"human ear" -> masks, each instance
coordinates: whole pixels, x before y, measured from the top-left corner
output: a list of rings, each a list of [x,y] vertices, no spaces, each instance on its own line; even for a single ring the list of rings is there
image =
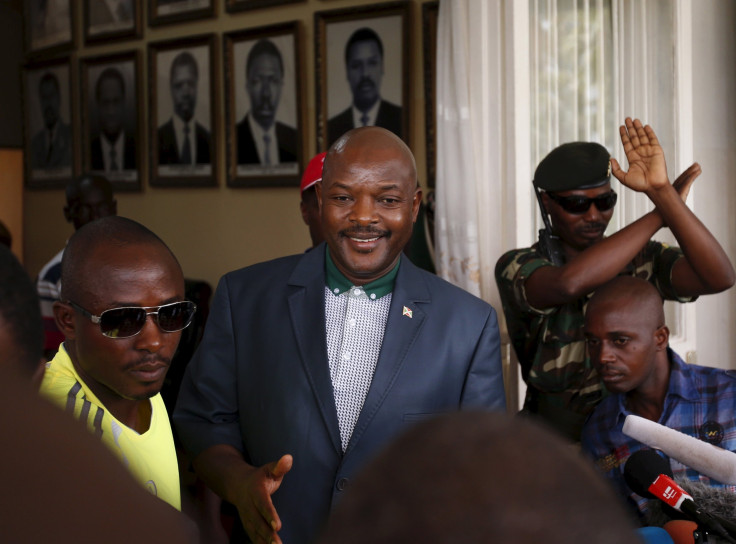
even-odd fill
[[[75,328],[74,311],[69,305],[56,300],[53,305],[54,318],[58,329],[64,334],[67,339],[75,339]]]
[[[669,335],[670,333],[668,328],[665,324],[655,331],[654,337],[657,350],[658,351],[666,350],[668,346]]]

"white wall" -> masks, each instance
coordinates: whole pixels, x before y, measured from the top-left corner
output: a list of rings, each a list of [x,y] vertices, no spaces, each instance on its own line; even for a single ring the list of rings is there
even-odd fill
[[[736,2],[729,0],[697,0],[692,3],[693,57],[693,123],[694,159],[702,165],[703,173],[695,183],[693,190],[695,212],[723,245],[732,261],[736,264],[736,40],[733,33],[736,28]],[[697,362],[702,365],[736,369],[736,287],[724,293],[701,297],[696,303]]]

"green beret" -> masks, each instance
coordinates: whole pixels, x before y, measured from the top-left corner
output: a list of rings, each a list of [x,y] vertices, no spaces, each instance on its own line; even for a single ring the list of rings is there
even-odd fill
[[[535,172],[533,184],[544,191],[557,192],[598,187],[608,182],[611,174],[609,153],[602,145],[590,142],[571,142],[560,145],[549,153],[539,164]]]

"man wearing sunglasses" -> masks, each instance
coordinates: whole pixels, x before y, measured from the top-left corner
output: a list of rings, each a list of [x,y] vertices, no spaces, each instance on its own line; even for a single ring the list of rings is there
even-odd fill
[[[700,172],[699,164],[693,164],[671,185],[668,179],[663,151],[652,128],[628,117],[619,132],[629,164],[628,172],[624,171],[602,146],[594,143],[578,142],[560,145],[539,163],[533,182],[545,217],[549,217],[551,232],[541,232],[540,242],[531,247],[509,251],[498,260],[495,273],[510,338],[520,363],[527,390],[523,412],[537,415],[569,439],[577,442],[584,419],[602,398],[604,389],[586,353],[583,331],[585,306],[594,289],[618,275],[630,275],[644,278],[654,284],[663,298],[683,302],[695,300],[698,295],[723,291],[734,284],[734,269],[720,244],[684,203],[691,185]],[[627,188],[647,195],[656,208],[611,236],[604,236],[616,202],[616,194],[609,183],[611,173]],[[663,226],[669,227],[682,249],[649,240]]]
[[[340,137],[327,153],[322,178],[316,186],[325,241],[310,251],[225,274],[217,288],[202,341],[185,374],[174,415],[181,440],[189,452],[197,473],[213,491],[237,507],[243,527],[236,525],[231,542],[285,542],[291,544],[313,542],[336,502],[350,489],[350,480],[369,458],[409,425],[438,413],[470,408],[504,410],[505,404],[496,315],[490,305],[412,264],[401,252],[411,236],[422,193],[418,185],[414,156],[398,136],[381,127],[357,127]]]
[[[147,490],[179,510],[180,504],[178,465],[168,415],[160,391],[183,329],[189,325],[196,309],[194,303],[184,300],[184,280],[180,265],[168,247],[150,230],[130,219],[112,216],[84,225],[70,239],[62,260],[62,298],[54,304],[55,320],[66,339],[48,365],[41,387],[41,393],[84,424],[113,451]]]

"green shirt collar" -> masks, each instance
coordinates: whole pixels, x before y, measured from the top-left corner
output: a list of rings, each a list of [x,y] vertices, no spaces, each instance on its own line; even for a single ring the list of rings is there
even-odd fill
[[[331,292],[337,296],[350,289],[353,285],[339,270],[334,263],[330,254],[329,247],[326,247],[325,256],[326,283]],[[398,262],[388,273],[374,281],[364,285],[361,287],[370,298],[375,300],[384,296],[392,292],[395,282],[401,260],[400,257]]]

